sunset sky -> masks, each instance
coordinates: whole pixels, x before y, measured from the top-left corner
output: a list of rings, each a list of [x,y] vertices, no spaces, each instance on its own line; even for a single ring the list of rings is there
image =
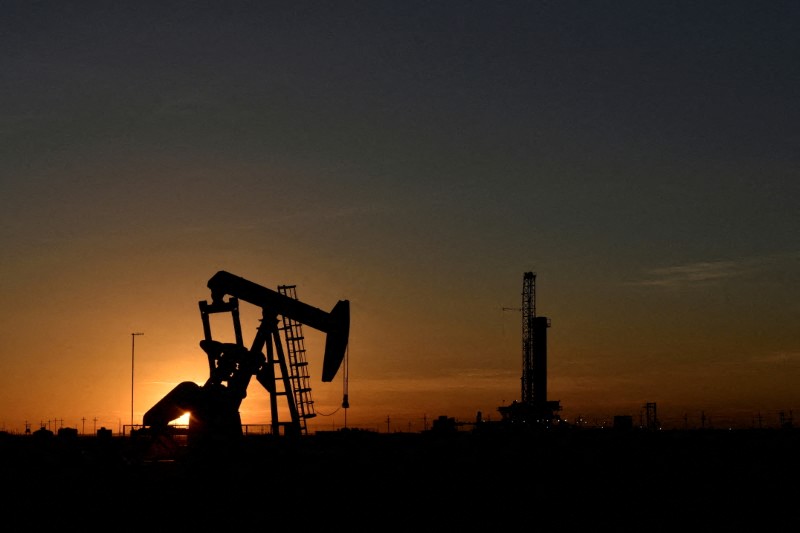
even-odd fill
[[[326,311],[345,298],[351,306],[347,411],[341,408],[345,374],[321,383],[323,332],[304,329],[317,416],[308,423],[311,430],[353,426],[388,431],[421,430],[438,416],[499,420],[498,407],[520,398],[522,275],[536,272],[537,314],[549,317],[548,397],[562,405],[561,417],[601,423],[618,415],[639,417],[646,402],[654,402],[665,427],[734,426],[777,425],[781,414],[800,413],[800,2],[481,1],[262,2],[98,2],[12,0],[0,2],[0,429],[75,427],[84,432],[131,423],[131,357],[135,351],[134,421],[183,380],[202,384],[209,377],[198,301],[210,299],[207,280],[222,269],[267,287],[296,284],[298,299]],[[245,424],[269,424],[267,393],[254,379],[240,413]],[[256,334],[254,316],[244,316],[246,343]]]

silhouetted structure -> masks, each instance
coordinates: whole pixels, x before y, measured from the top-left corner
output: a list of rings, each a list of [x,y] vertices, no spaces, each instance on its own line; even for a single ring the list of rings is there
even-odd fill
[[[645,425],[646,429],[654,431],[660,429],[660,422],[657,416],[657,406],[656,402],[648,402],[645,404],[646,416],[646,423]]]
[[[306,324],[327,334],[321,381],[330,382],[335,377],[345,357],[349,334],[349,300],[340,300],[329,313],[298,301],[293,286],[281,286],[277,292],[221,270],[208,281],[212,301],[199,301],[205,338],[199,343],[208,356],[210,376],[203,386],[187,381],[179,384],[144,415],[143,422],[151,435],[168,435],[170,422],[189,412],[188,444],[225,442],[243,436],[239,409],[252,376],[269,392],[273,435],[279,435],[282,428],[287,435],[305,434],[305,419],[315,416],[310,396],[301,325]],[[249,348],[244,345],[239,315],[239,299],[261,307],[262,317],[254,339]],[[231,313],[236,342],[224,343],[212,339],[210,315],[216,313]],[[278,396],[284,398],[290,414],[289,422],[279,420]],[[280,332],[285,332],[287,349],[285,353]],[[266,355],[261,351],[266,346]]]
[[[498,408],[503,422],[518,426],[550,427],[552,424],[562,422],[558,413],[561,409],[560,402],[547,400],[547,329],[551,326],[550,318],[537,316],[535,288],[536,275],[532,272],[526,272],[523,277],[523,286],[521,311],[522,315],[522,359],[521,400]]]
[[[633,417],[629,415],[615,415],[613,421],[613,428],[616,430],[633,430]]]

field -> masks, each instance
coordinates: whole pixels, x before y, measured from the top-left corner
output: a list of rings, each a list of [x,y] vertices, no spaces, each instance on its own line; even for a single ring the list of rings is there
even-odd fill
[[[121,437],[34,438],[30,436],[3,436],[0,460],[9,495],[4,499],[5,517],[69,520],[79,526],[114,529],[233,528],[308,527],[327,524],[359,530],[485,528],[500,531],[522,528],[537,531],[568,531],[593,527],[616,531],[650,531],[705,528],[710,531],[752,531],[752,523],[761,531],[797,530],[800,437],[795,430],[614,431],[609,429],[544,432],[526,434],[432,433],[378,433],[350,430],[295,437],[249,436],[236,443],[195,448],[181,444],[158,457],[152,442]]]

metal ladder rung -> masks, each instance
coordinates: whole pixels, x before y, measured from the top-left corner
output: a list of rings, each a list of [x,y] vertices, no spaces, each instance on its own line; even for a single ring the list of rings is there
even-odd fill
[[[309,384],[309,375],[305,368],[308,364],[305,360],[306,351],[304,345],[304,338],[302,324],[286,316],[282,316],[282,325],[278,327],[283,333],[287,349],[288,375],[283,377],[290,385],[281,394],[293,397],[297,408],[297,413],[301,421],[301,432],[306,433],[305,419],[317,416],[313,411],[313,402],[310,398],[311,388]],[[297,294],[294,285],[282,285],[278,287],[280,293],[293,299],[297,299]]]

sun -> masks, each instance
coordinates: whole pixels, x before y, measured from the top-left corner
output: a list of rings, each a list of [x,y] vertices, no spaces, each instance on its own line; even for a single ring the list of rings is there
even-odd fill
[[[176,419],[170,422],[170,425],[181,426],[188,426],[191,413],[187,412],[183,414],[183,415]]]

